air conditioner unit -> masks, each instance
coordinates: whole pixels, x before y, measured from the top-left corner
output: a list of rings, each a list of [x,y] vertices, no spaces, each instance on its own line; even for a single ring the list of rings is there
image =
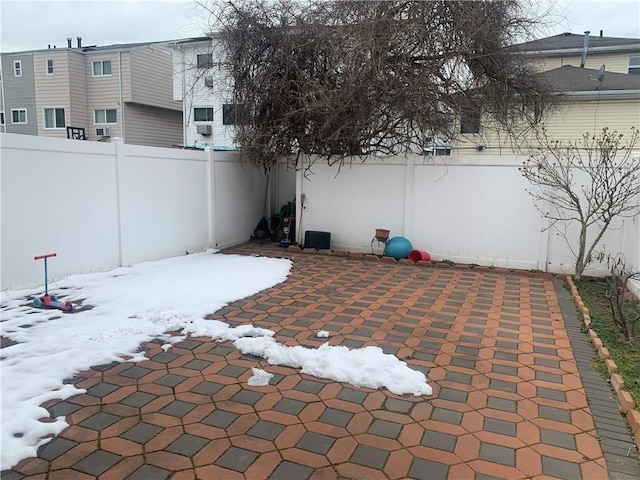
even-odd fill
[[[206,87],[212,88],[214,85],[214,83],[213,76],[205,76],[204,79],[204,83]]]
[[[208,136],[212,135],[212,125],[197,125],[197,133],[204,136]]]
[[[110,137],[110,128],[106,128],[102,127],[104,128],[96,128],[96,135],[99,136],[106,137]]]

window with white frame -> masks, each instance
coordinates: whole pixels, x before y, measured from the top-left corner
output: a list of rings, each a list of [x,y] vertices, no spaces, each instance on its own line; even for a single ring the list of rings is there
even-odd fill
[[[65,108],[44,108],[44,129],[58,129],[65,128]]]
[[[197,54],[197,67],[202,68],[209,68],[214,65],[213,64],[213,59],[212,54],[208,53],[209,54]]]
[[[46,62],[46,75],[54,75],[54,64],[53,59],[47,59]]]
[[[20,60],[16,60],[13,62],[14,68],[14,76],[17,77],[21,77],[22,75],[22,67],[21,62]]]
[[[101,124],[113,124],[117,123],[117,109],[101,109],[94,111],[94,123],[98,125]]]
[[[194,109],[194,121],[197,122],[213,121],[213,108],[207,107],[198,107]]]
[[[111,61],[108,60],[104,61],[97,61],[93,62],[93,76],[110,76],[112,73],[111,65]]]
[[[631,55],[629,57],[628,74],[640,75],[640,55]]]
[[[11,112],[12,124],[26,124],[27,122],[27,113],[26,109],[12,109]]]

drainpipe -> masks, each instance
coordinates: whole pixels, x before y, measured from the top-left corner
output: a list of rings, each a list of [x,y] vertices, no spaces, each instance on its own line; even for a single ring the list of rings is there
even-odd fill
[[[586,60],[588,48],[590,31],[585,31],[583,51],[580,67],[580,68],[584,68]]]
[[[125,132],[125,117],[123,99],[123,82],[122,71],[121,52],[118,52],[118,57],[119,79],[119,85],[120,107],[121,113],[120,132],[120,136],[123,140],[124,143],[126,143]]]
[[[187,144],[187,113],[185,108],[186,100],[186,89],[185,85],[186,77],[185,54],[183,49],[178,45],[181,57],[181,74],[182,102],[183,124],[183,148],[185,148]]]

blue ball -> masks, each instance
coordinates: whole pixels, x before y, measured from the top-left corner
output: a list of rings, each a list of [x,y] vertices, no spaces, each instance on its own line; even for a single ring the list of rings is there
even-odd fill
[[[389,240],[386,245],[385,250],[385,255],[392,257],[398,260],[405,258],[408,258],[409,253],[411,252],[413,248],[411,242],[407,239],[403,237],[394,237]]]

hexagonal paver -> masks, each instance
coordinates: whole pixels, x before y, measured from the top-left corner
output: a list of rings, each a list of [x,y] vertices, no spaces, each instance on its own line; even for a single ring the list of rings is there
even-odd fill
[[[256,453],[245,449],[234,447],[230,447],[225,453],[214,462],[216,465],[240,472],[245,472],[255,461],[260,456]]]
[[[360,391],[350,388],[342,388],[336,396],[336,398],[347,401],[355,403],[360,404],[366,399],[367,395],[365,392]]]
[[[338,410],[331,408],[327,408],[322,414],[319,419],[320,422],[326,423],[337,426],[344,427],[347,425],[353,416],[351,413]]]
[[[122,434],[121,437],[138,443],[143,444],[150,440],[163,430],[162,428],[157,426],[146,423],[138,423],[130,429]]]
[[[100,431],[111,425],[115,423],[121,419],[121,417],[107,413],[99,412],[79,423],[80,426],[91,429]]]
[[[226,428],[234,422],[239,416],[238,414],[222,410],[216,410],[200,421],[208,425],[209,425],[221,428]]]
[[[170,452],[191,457],[203,448],[208,442],[206,439],[188,434],[183,434],[166,448]]]
[[[263,420],[259,420],[246,434],[259,438],[272,441],[276,439],[281,432],[285,429],[285,426],[275,423],[268,421]]]
[[[177,417],[181,417],[188,413],[196,407],[196,405],[189,403],[177,400],[175,400],[160,410],[160,414],[161,413]]]
[[[131,475],[127,477],[127,480],[164,480],[168,478],[172,473],[168,471],[151,465],[143,465]]]
[[[578,464],[573,463],[558,459],[542,456],[542,461],[543,473],[551,477],[571,479],[576,478],[581,478],[581,472]]]
[[[509,466],[515,466],[515,449],[504,447],[497,445],[481,442],[479,458],[491,462]]]
[[[446,433],[429,430],[425,430],[421,441],[421,445],[441,450],[444,450],[450,452],[454,452],[457,439],[457,436]]]
[[[102,450],[97,450],[87,456],[75,464],[74,468],[84,473],[96,476],[100,475],[106,471],[122,459],[122,457]]]
[[[271,480],[290,480],[294,479],[305,480],[309,478],[313,472],[313,469],[305,466],[287,461],[282,461],[269,478]]]
[[[158,397],[154,395],[145,392],[137,391],[122,400],[122,403],[131,406],[139,408],[145,405]]]
[[[284,413],[287,413],[293,415],[297,415],[306,407],[306,403],[294,399],[282,398],[273,408],[273,410]]]
[[[296,446],[301,449],[324,455],[329,451],[335,442],[335,438],[313,432],[306,432],[297,444]]]
[[[363,445],[359,445],[352,455],[350,461],[357,464],[377,469],[381,469],[384,465],[389,455],[389,453],[383,450]]]
[[[248,390],[242,390],[234,395],[231,399],[232,401],[249,405],[253,405],[264,396],[264,393],[257,392]]]
[[[307,380],[302,380],[296,385],[294,389],[298,391],[315,394],[319,393],[325,385],[324,383]]]
[[[230,377],[237,378],[244,374],[248,369],[243,367],[232,365],[227,365],[218,372],[219,375]]]
[[[123,376],[128,378],[137,379],[141,378],[151,372],[152,370],[136,365],[122,372],[121,371],[119,375]]]
[[[430,461],[419,458],[414,458],[409,471],[409,477],[419,480],[425,480],[444,479],[448,478],[449,466],[435,462]]]
[[[210,396],[213,395],[223,388],[225,386],[214,382],[204,381],[189,390],[192,392]]]
[[[187,377],[182,376],[173,374],[168,374],[153,382],[158,384],[170,387],[174,387],[183,382]]]
[[[111,393],[119,388],[118,386],[109,383],[101,382],[87,389],[87,393],[98,398],[102,398]]]
[[[38,449],[38,457],[42,458],[46,460],[51,461],[57,458],[77,445],[77,443],[73,441],[60,437],[54,437],[52,440]]]
[[[384,437],[396,439],[400,433],[402,429],[403,425],[388,421],[376,419],[369,425],[368,433],[376,435],[384,436]]]

